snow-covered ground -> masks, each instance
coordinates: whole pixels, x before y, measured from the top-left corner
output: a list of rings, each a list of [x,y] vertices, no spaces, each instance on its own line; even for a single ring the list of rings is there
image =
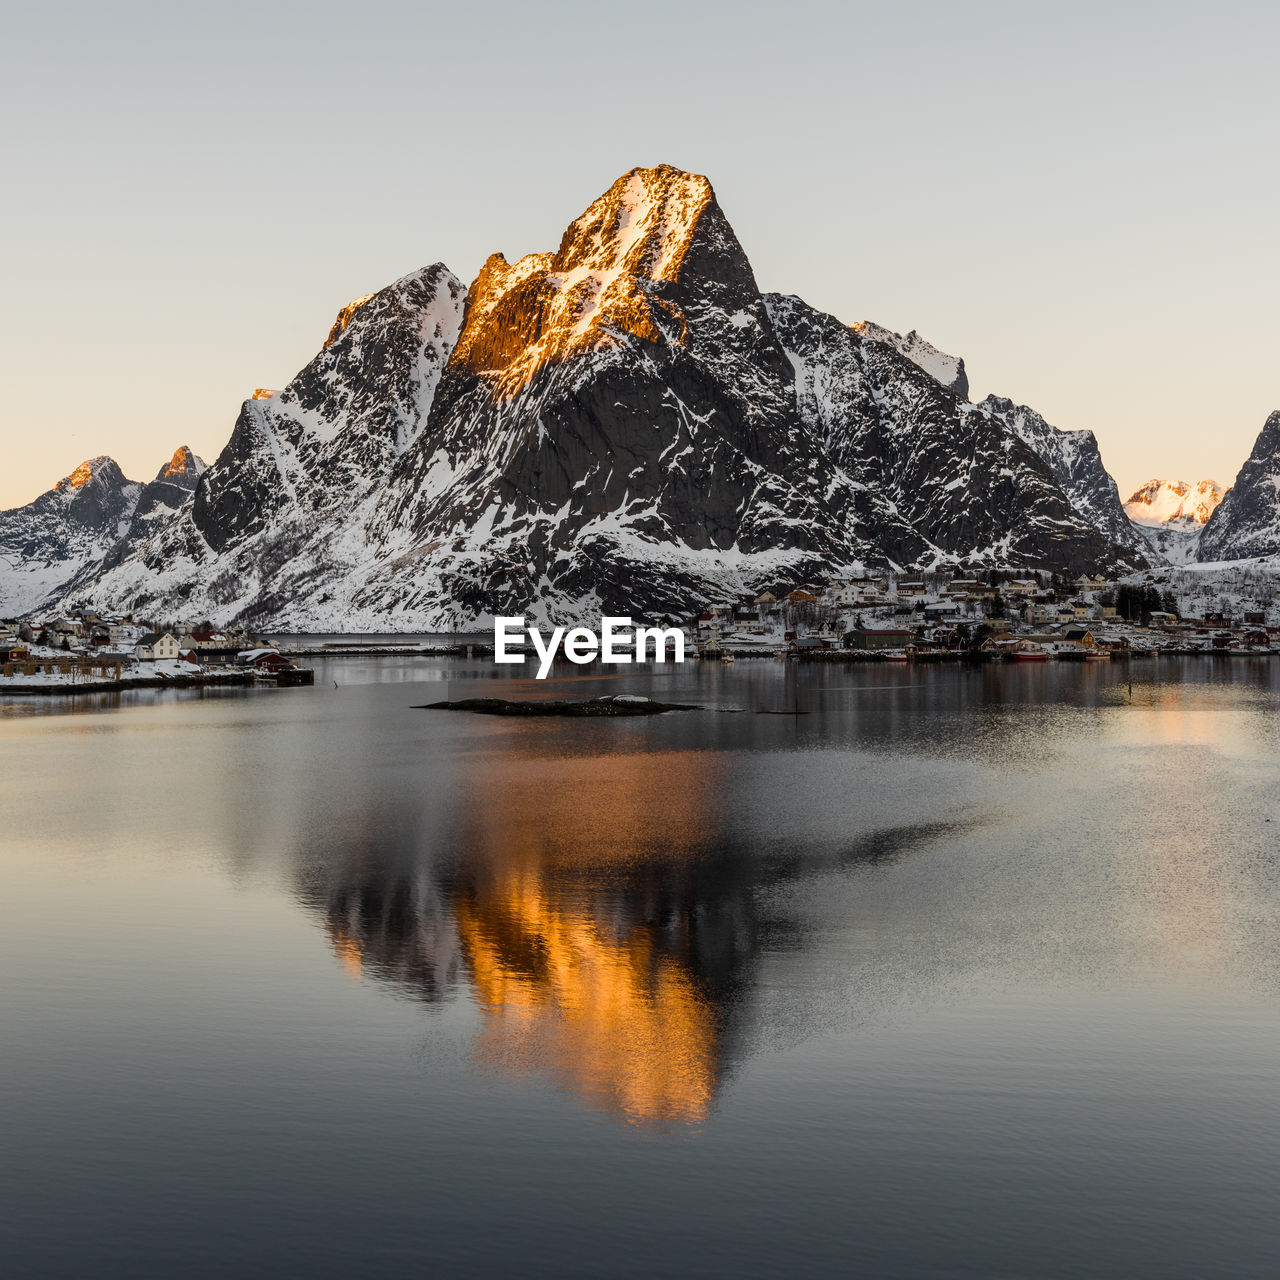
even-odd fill
[[[1193,567],[1203,525],[1181,521],[1164,524],[1149,524],[1133,521],[1134,528],[1146,540],[1161,559],[1171,565]]]
[[[73,669],[67,672],[49,668],[62,659],[70,658],[74,664],[79,655],[32,646],[31,661],[46,664],[41,671],[24,675],[20,669],[9,677],[0,672],[0,693],[7,687],[61,687],[90,689],[96,685],[111,684],[115,681],[113,668],[109,665],[105,673],[100,670],[88,672]],[[123,663],[120,678],[124,680],[152,679],[203,678],[226,674],[227,668],[209,668],[177,659]]]
[[[1186,617],[1202,617],[1207,610],[1236,615],[1248,609],[1264,612],[1270,625],[1280,624],[1280,555],[1239,561],[1195,563],[1165,568],[1134,576],[1127,580],[1134,583],[1151,582],[1173,591],[1178,600],[1180,614]]]

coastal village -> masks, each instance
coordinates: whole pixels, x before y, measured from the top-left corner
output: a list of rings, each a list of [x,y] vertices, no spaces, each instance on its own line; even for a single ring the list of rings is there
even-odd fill
[[[257,639],[242,629],[216,629],[209,623],[187,627],[167,627],[99,613],[83,605],[40,620],[0,621],[0,691],[45,692],[110,690],[123,688],[255,683],[310,684],[314,673],[300,668],[274,644]]]
[[[990,570],[968,574],[941,571],[914,575],[877,574],[833,577],[706,605],[696,614],[664,621],[685,628],[688,655],[729,664],[739,658],[768,657],[818,661],[1010,662],[1097,661],[1161,655],[1260,656],[1280,653],[1280,627],[1270,576],[1244,582],[1247,589],[1220,590],[1202,596],[1204,608],[1179,609],[1179,590],[1164,576],[1110,581],[1100,576]],[[286,649],[238,627],[217,628],[210,622],[164,626],[78,607],[38,620],[0,621],[0,692],[70,692],[208,684],[312,684],[315,672],[296,663],[302,654],[416,653],[482,655],[492,650],[488,644],[455,641],[435,646],[415,640],[364,645],[356,637],[316,649]]]
[[[970,575],[942,573],[837,577],[706,607],[687,627],[701,656],[731,661],[737,657],[778,654],[832,660],[938,661],[949,660],[1030,662],[1087,661],[1162,654],[1260,655],[1280,653],[1280,626],[1273,615],[1271,583],[1259,586],[1253,599],[1239,592],[1221,593],[1196,614],[1180,612],[1177,592],[1166,577],[1110,581],[1102,577],[994,570]]]

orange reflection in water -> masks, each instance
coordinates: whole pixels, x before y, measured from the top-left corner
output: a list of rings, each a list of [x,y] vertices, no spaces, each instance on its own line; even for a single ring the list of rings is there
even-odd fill
[[[363,943],[335,921],[329,920],[326,924],[326,930],[335,954],[344,969],[350,977],[357,979],[363,977]]]
[[[580,1093],[592,1105],[640,1124],[698,1123],[709,1113],[716,1089],[718,1041],[716,1014],[677,959],[659,952],[652,929],[640,925],[617,937],[599,927],[585,912],[569,910],[549,897],[536,876],[513,875],[493,896],[457,904],[457,924],[485,1019],[475,1047],[481,1061],[515,1073],[547,1072]]]
[[[1222,709],[1209,706],[1190,706],[1166,692],[1144,705],[1134,708],[1120,725],[1120,740],[1151,744],[1165,747],[1173,745],[1196,746],[1231,745],[1237,719]]]
[[[1145,700],[1115,719],[1112,737],[1125,745],[1143,748],[1143,786],[1155,811],[1165,820],[1140,835],[1148,854],[1141,883],[1141,914],[1130,926],[1149,938],[1164,971],[1211,975],[1219,971],[1230,953],[1236,903],[1223,847],[1231,829],[1232,816],[1216,789],[1218,774],[1212,763],[1217,753],[1236,749],[1248,736],[1242,731],[1238,711],[1226,709],[1213,687],[1191,691],[1179,686],[1155,686],[1145,691]]]
[[[609,879],[652,861],[677,862],[697,852],[713,830],[709,809],[716,795],[714,755],[683,752],[554,759],[509,755],[486,777],[485,802],[473,807],[466,835],[478,869],[454,905],[455,922],[484,1020],[475,1045],[481,1062],[516,1074],[547,1073],[582,1095],[590,1104],[642,1125],[697,1124],[708,1114],[714,1101],[721,1050],[719,1014],[690,965],[687,912],[672,930],[645,918],[644,888],[619,892]]]

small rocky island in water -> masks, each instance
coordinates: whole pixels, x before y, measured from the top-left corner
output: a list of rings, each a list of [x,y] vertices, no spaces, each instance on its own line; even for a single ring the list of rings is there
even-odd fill
[[[583,699],[509,700],[498,698],[472,698],[421,705],[411,708],[462,711],[491,715],[514,716],[609,717],[654,715],[672,711],[685,711],[702,709],[698,705],[665,703],[634,695],[615,695]]]

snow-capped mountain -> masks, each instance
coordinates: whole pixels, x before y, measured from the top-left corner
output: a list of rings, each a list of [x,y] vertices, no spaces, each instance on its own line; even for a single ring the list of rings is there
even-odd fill
[[[178,517],[95,583],[94,599],[121,607],[206,615],[219,620],[241,617],[299,626],[374,625],[373,613],[361,617],[351,599],[378,571],[415,545],[392,529],[377,540],[368,531],[379,503],[388,496],[392,468],[426,425],[437,385],[460,328],[466,287],[441,264],[419,270],[343,308],[317,356],[280,392],[259,389],[243,406],[228,444]]]
[[[47,492],[23,507],[0,512],[0,616],[22,616],[72,589],[124,555],[146,537],[168,525],[189,500],[205,465],[183,445],[148,485],[127,479],[111,457],[101,456],[84,462]]]
[[[961,398],[968,398],[969,386],[963,358],[951,356],[939,350],[913,330],[904,336],[870,321],[856,322],[852,327],[860,336],[891,346]]]
[[[127,479],[110,457],[101,456],[86,461],[29,504],[0,513],[0,614],[15,616],[31,611],[86,571],[98,566],[127,531],[143,486]]]
[[[161,467],[154,480],[142,487],[127,531],[107,557],[104,567],[117,563],[154,533],[167,526],[189,502],[207,465],[185,445],[178,448],[168,463]]]
[[[627,173],[567,228],[556,253],[490,257],[469,290],[439,263],[343,307],[317,358],[282,390],[245,401],[230,442],[178,515],[98,576],[91,593],[103,605],[283,627],[432,628],[481,623],[495,612],[589,619],[604,611],[654,617],[739,593],[856,566],[1003,565],[1080,571],[1133,569],[1146,562],[1118,508],[1081,497],[1097,479],[1076,474],[1044,440],[1028,440],[999,405],[971,406],[962,395],[963,366],[915,337],[849,327],[794,298],[760,294],[747,258],[705,178],[664,166]]]
[[[1226,490],[1213,480],[1201,480],[1192,485],[1187,482],[1152,479],[1137,489],[1124,504],[1124,513],[1133,523],[1150,527],[1173,525],[1198,528],[1206,524],[1226,494]]]
[[[1168,481],[1152,479],[1133,493],[1124,506],[1126,516],[1159,557],[1171,564],[1183,565],[1195,562],[1203,529],[1227,491],[1211,479],[1190,484],[1184,481]]]
[[[878,553],[901,565],[925,566],[956,562],[1046,567],[1146,562],[1115,543],[1089,521],[1054,477],[1051,466],[1000,418],[966,402],[890,345],[868,337],[794,298],[771,295],[767,300],[774,327],[795,369],[797,402],[803,419],[822,436],[827,454],[857,486],[851,512]]]
[[[1200,536],[1195,557],[1203,563],[1280,554],[1280,409],[1271,413],[1256,440],[1252,451],[1232,485],[1211,515]]]

